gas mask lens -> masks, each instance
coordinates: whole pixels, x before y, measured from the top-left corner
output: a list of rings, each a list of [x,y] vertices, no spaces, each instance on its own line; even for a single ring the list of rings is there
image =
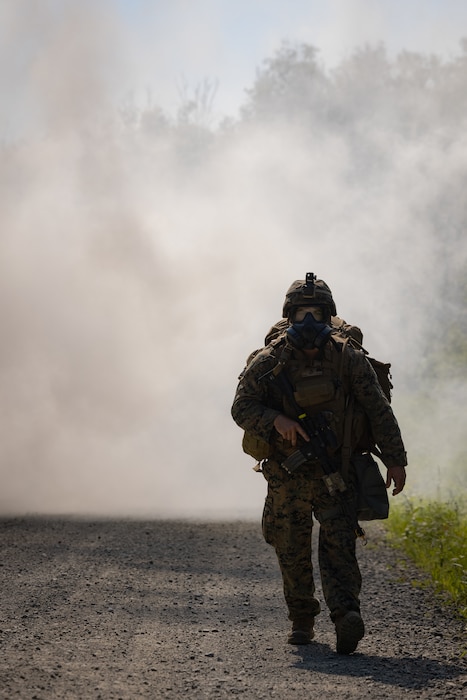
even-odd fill
[[[303,321],[307,313],[311,313],[316,321],[324,321],[324,309],[319,306],[308,306],[306,307],[299,307],[294,314],[293,319],[294,323],[299,323]]]

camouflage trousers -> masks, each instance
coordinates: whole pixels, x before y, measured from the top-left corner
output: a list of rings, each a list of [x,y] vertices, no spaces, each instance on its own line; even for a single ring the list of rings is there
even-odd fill
[[[336,504],[336,499],[330,496],[322,478],[316,475],[318,468],[304,465],[291,476],[277,462],[269,461],[263,465],[263,473],[268,482],[268,490],[263,513],[262,527],[265,540],[275,548],[282,576],[284,594],[289,613],[289,619],[293,620],[303,616],[316,616],[320,611],[320,603],[315,597],[315,587],[311,555],[313,514],[320,523],[318,550],[318,560],[324,597],[333,619],[351,610],[360,611],[359,597],[361,586],[361,576],[355,552],[356,537],[351,522]],[[354,502],[354,488],[352,482],[345,493],[352,505]]]

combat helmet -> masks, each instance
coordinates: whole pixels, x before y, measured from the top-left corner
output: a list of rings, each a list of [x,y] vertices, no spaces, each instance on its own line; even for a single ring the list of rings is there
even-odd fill
[[[306,280],[297,280],[293,282],[287,291],[282,314],[283,318],[291,318],[294,308],[301,306],[327,306],[332,317],[337,315],[336,308],[330,288],[323,280],[317,279],[313,273],[306,273]]]

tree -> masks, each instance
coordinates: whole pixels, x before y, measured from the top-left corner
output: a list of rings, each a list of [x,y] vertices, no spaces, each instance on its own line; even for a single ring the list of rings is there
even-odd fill
[[[317,61],[317,49],[309,45],[303,44],[296,46],[284,44],[273,57],[264,61],[262,66],[259,70],[253,87],[247,91],[248,98],[242,112],[244,120],[261,119],[279,119],[285,117],[294,121],[298,118],[309,117],[322,113],[326,106],[327,94],[329,86],[327,77]]]

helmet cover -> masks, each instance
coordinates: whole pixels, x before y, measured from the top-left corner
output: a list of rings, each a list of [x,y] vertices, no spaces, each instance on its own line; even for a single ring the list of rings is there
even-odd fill
[[[306,273],[306,280],[297,280],[292,283],[286,294],[282,316],[285,318],[291,318],[294,308],[301,306],[319,306],[324,305],[328,307],[332,317],[337,315],[336,308],[330,288],[323,280],[317,279],[313,273]]]

